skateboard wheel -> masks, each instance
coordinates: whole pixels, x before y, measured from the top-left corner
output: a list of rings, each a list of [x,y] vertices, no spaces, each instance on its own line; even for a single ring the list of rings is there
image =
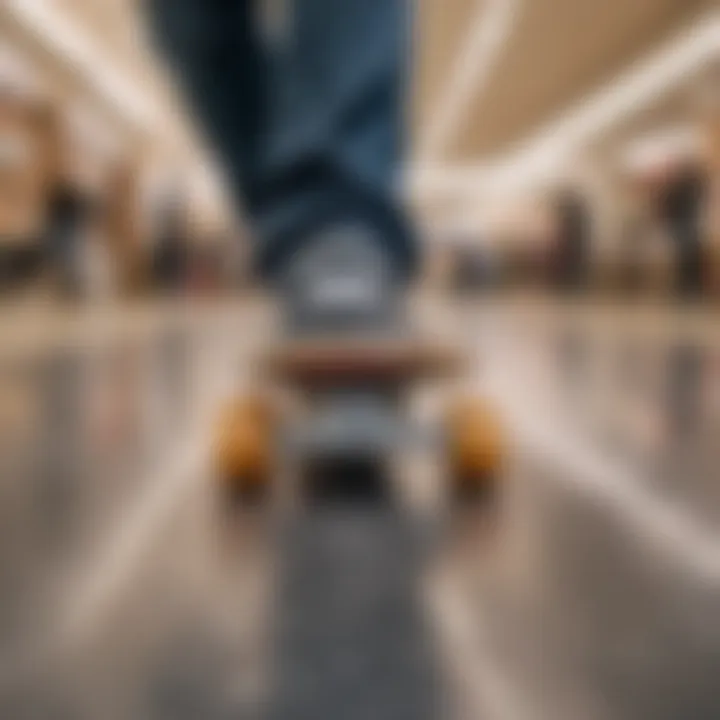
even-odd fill
[[[244,398],[231,403],[221,414],[216,432],[214,454],[216,474],[226,488],[231,492],[249,496],[263,494],[269,487],[272,472],[273,440],[273,414],[269,404],[264,398]]]
[[[505,451],[502,430],[496,412],[485,402],[476,398],[456,402],[451,406],[447,423],[448,457],[450,476],[454,492],[460,495],[484,494],[493,491],[504,460]]]

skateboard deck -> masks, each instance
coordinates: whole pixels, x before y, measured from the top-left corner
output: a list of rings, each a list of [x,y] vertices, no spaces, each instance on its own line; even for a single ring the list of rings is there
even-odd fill
[[[465,357],[455,348],[412,338],[318,338],[283,341],[258,358],[261,375],[301,401],[288,412],[258,414],[255,404],[248,398],[241,400],[230,420],[223,425],[225,444],[220,446],[217,465],[221,476],[236,484],[253,487],[254,478],[263,477],[268,483],[279,436],[281,446],[289,450],[295,466],[309,468],[311,475],[318,476],[317,467],[331,467],[329,485],[351,476],[348,467],[382,464],[398,450],[411,450],[419,443],[435,448],[446,457],[452,487],[481,488],[500,470],[504,445],[494,412],[481,400],[465,395],[451,402],[443,416],[430,428],[420,427],[408,412],[403,398],[417,381],[455,378],[465,367]],[[367,485],[368,473],[364,472],[359,485]],[[262,419],[275,416],[278,421]]]
[[[265,359],[264,365],[273,377],[288,381],[302,387],[330,387],[348,384],[379,385],[408,383],[425,377],[446,377],[459,372],[463,364],[461,355],[450,348],[414,340],[387,338],[389,339],[310,340],[288,343],[271,349]]]

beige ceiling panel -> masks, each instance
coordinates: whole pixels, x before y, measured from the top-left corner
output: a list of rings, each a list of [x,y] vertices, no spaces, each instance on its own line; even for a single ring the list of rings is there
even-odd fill
[[[433,114],[447,83],[460,47],[476,14],[482,11],[483,0],[417,0],[418,13],[415,20],[413,53],[414,69],[414,115],[417,127],[427,121]]]
[[[702,0],[546,0],[525,0],[515,28],[497,62],[495,74],[474,99],[462,130],[458,133],[450,153],[453,160],[472,161],[506,151],[542,124],[550,121],[568,107],[611,80],[633,61],[642,57],[684,23],[692,19],[706,3]]]

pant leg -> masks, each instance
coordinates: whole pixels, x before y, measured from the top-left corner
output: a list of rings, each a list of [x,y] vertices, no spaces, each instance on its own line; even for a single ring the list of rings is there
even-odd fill
[[[299,247],[326,225],[348,223],[367,225],[395,260],[399,273],[408,275],[416,263],[416,246],[397,198],[396,184],[402,153],[405,62],[409,24],[404,0],[287,0],[291,11],[284,40],[269,53],[256,27],[253,0],[148,0],[155,32],[203,126],[224,162],[237,194],[253,222],[258,270],[266,276],[276,274]]]
[[[236,200],[252,215],[258,202],[260,191],[259,179],[265,130],[267,124],[265,94],[267,82],[267,68],[261,41],[255,26],[255,0],[146,0],[151,27],[158,46],[168,60],[181,89],[189,99],[201,128],[209,137],[232,184]]]
[[[394,259],[400,274],[407,274],[416,266],[417,247],[406,221],[397,190],[405,136],[404,95],[410,32],[408,0],[287,0],[290,8],[286,36],[276,51],[272,76],[272,118],[266,158],[264,203],[256,219],[262,243],[258,255],[261,270],[272,273],[323,226],[347,223],[367,225]]]

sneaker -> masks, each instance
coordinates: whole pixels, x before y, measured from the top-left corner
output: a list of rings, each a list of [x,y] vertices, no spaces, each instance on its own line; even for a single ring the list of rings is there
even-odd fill
[[[285,276],[282,290],[287,332],[292,335],[335,334],[384,334],[399,328],[399,288],[388,257],[378,241],[361,228],[345,227],[325,232],[294,257]]]

